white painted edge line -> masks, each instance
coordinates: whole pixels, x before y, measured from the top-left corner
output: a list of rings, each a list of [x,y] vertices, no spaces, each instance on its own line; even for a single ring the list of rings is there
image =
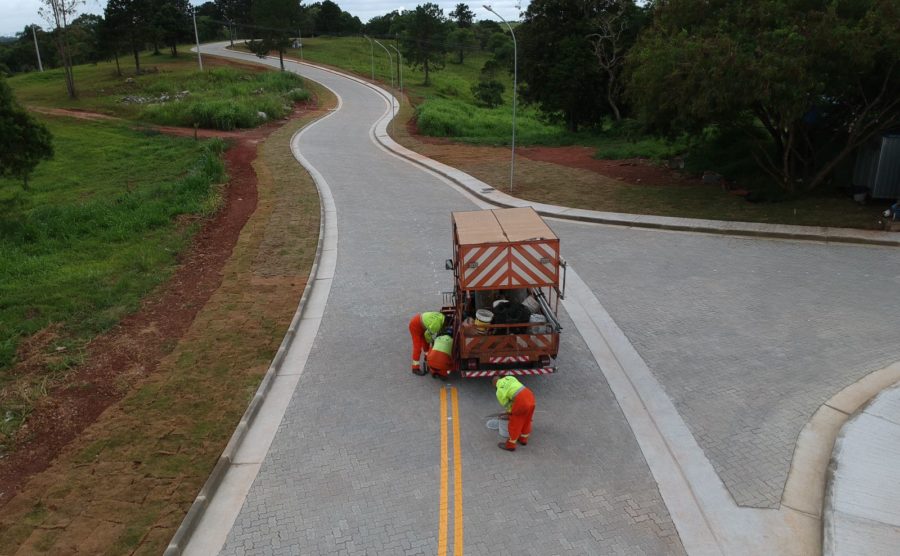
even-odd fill
[[[165,556],[217,553],[223,545],[256,476],[301,375],[321,321],[321,315],[313,316],[306,315],[307,307],[313,303],[325,304],[329,295],[337,257],[323,255],[325,251],[336,250],[337,241],[336,208],[329,186],[322,176],[299,152],[298,141],[305,132],[338,111],[342,104],[341,96],[332,90],[339,102],[335,110],[298,130],[290,140],[292,153],[314,179],[320,198],[320,224],[316,255],[303,293],[288,330],[254,397],[210,475],[166,549]],[[297,336],[306,340],[295,348],[294,341]],[[283,372],[286,365],[290,365],[290,372]]]

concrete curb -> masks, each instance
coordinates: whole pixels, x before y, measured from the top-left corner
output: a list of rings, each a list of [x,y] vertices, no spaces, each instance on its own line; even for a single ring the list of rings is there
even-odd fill
[[[325,205],[322,201],[322,195],[316,181],[320,210],[320,225],[316,252],[304,290],[289,327],[277,351],[258,388],[221,455],[218,459],[211,473],[164,552],[164,556],[180,556],[188,543],[210,501],[217,491],[238,450],[266,397],[290,347],[295,339],[297,329],[307,306],[307,301],[315,284],[325,236]],[[292,136],[290,142],[304,129],[321,118],[317,118],[305,125]]]
[[[893,552],[900,540],[900,525],[897,496],[900,473],[894,460],[900,449],[900,414],[900,361],[884,370],[892,369],[893,383],[887,384],[889,376],[884,377],[881,390],[860,403],[856,409],[845,417],[836,436],[826,473],[826,483],[822,512],[822,553],[827,556],[839,554],[884,554]],[[885,433],[892,442],[879,443]]]

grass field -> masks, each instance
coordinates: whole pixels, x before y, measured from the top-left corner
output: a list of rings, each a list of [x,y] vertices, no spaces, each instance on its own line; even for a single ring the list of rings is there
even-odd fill
[[[294,132],[336,103],[325,89],[314,86],[321,108],[289,123],[261,143],[254,167],[259,178],[257,208],[244,228],[222,273],[222,283],[196,317],[188,332],[152,373],[108,411],[63,453],[46,472],[39,474],[0,512],[0,554],[161,554],[199,491],[252,397],[289,324],[308,277],[318,239],[319,200],[312,180],[294,159],[287,145]]]
[[[290,112],[293,103],[308,98],[301,79],[294,74],[235,68],[214,59],[205,61],[205,71],[199,73],[194,55],[184,54],[174,59],[167,54],[155,55],[145,53],[142,57],[142,75],[134,75],[130,57],[121,59],[122,75],[118,76],[114,62],[77,66],[74,72],[80,98],[73,100],[64,97],[62,70],[27,73],[9,81],[23,104],[32,106],[86,110],[148,123],[189,127],[196,124],[200,127],[225,130],[254,127],[266,120],[282,118]]]
[[[55,159],[40,164],[32,178],[31,189],[25,193],[17,181],[0,179],[0,302],[0,387],[6,385],[19,341],[52,324],[60,338],[53,346],[66,351],[48,365],[48,372],[27,388],[3,389],[0,412],[5,416],[0,426],[0,445],[27,414],[34,387],[42,390],[79,361],[82,346],[92,337],[136,309],[142,296],[167,278],[176,262],[177,254],[192,234],[193,226],[176,224],[211,214],[218,207],[219,191],[214,185],[224,181],[224,169],[219,156],[225,145],[219,140],[204,142],[135,131],[120,123],[82,121],[68,118],[43,118],[54,136]]]

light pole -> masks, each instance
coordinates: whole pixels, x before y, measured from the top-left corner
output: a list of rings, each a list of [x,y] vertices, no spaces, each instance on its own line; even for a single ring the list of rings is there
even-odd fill
[[[517,44],[514,32],[510,24],[501,16],[488,5],[482,5],[486,10],[492,13],[503,21],[506,25],[512,37],[514,45],[514,73],[513,90],[512,113],[512,149],[510,171],[510,184],[509,188],[511,193],[513,190],[515,159],[515,147],[516,125],[516,111],[517,89]]]
[[[366,35],[362,35],[370,42],[371,48],[371,78],[373,82],[375,80],[374,61],[374,44],[371,38],[370,38]]]
[[[389,57],[389,70],[390,76],[391,86],[392,90],[394,86],[393,67],[393,60],[392,56],[387,48],[381,43],[377,40],[373,39],[376,44],[383,48]],[[390,100],[392,117],[390,123],[391,127],[391,131],[393,131],[393,124],[395,116],[394,98],[392,94]]]
[[[402,67],[402,56],[401,52],[397,48],[397,47],[393,45],[388,45],[394,50],[395,50],[398,55],[398,65],[399,83],[400,95],[402,99],[403,93]]]
[[[32,25],[31,28],[33,36],[36,53],[37,60],[40,72],[44,72],[42,65],[41,57],[35,30],[36,25]]]
[[[193,24],[195,35],[195,39],[197,48],[198,60],[199,68],[201,72],[203,71],[202,58],[200,47],[199,39],[196,22],[196,8],[192,8],[192,14]]]

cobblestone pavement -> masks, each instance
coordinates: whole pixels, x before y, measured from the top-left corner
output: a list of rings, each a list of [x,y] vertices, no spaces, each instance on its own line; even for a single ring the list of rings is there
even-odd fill
[[[895,299],[900,283],[900,251],[888,248],[762,240],[593,226],[556,222],[551,225],[563,236],[563,252],[652,369],[738,504],[769,508],[778,507],[798,433],[821,403],[862,376],[900,359],[900,313]]]
[[[336,200],[339,229],[338,262],[326,311],[304,372],[269,452],[222,550],[223,554],[436,554],[438,545],[440,470],[440,382],[410,374],[407,321],[414,312],[438,307],[441,292],[450,288],[450,274],[443,270],[443,260],[450,256],[449,211],[475,208],[468,201],[426,173],[379,150],[365,135],[371,124],[384,110],[384,103],[367,88],[325,72],[303,68],[303,72],[339,92],[345,107],[303,135],[302,153],[327,179]],[[488,381],[452,382],[458,388],[465,553],[472,554],[682,554],[680,541],[632,433],[593,358],[573,326],[563,314],[565,333],[558,376],[528,379],[539,403],[531,445],[511,454],[498,450],[496,433],[485,428],[485,416],[500,410]],[[452,514],[449,523],[452,550],[454,524]]]

